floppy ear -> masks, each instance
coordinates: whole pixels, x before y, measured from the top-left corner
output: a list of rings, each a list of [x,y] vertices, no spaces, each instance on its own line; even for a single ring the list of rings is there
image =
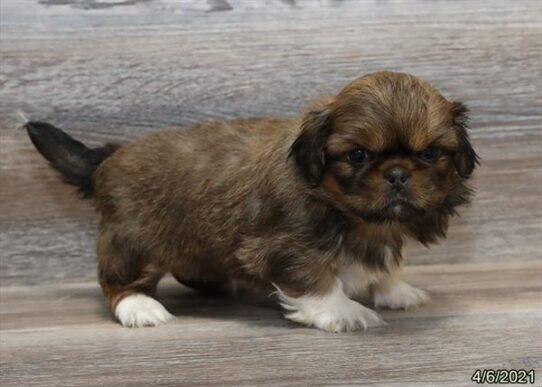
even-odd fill
[[[289,153],[289,157],[293,158],[298,173],[313,186],[317,186],[321,180],[326,160],[324,151],[327,140],[331,130],[330,109],[326,107],[316,110],[309,111],[304,117],[301,126],[301,132],[290,148]]]
[[[454,157],[454,164],[459,175],[464,178],[469,178],[471,175],[474,169],[479,163],[479,159],[470,142],[467,130],[468,128],[468,109],[462,102],[453,102],[452,110],[451,110],[453,117],[453,123],[458,135],[459,142],[458,144],[458,148]]]

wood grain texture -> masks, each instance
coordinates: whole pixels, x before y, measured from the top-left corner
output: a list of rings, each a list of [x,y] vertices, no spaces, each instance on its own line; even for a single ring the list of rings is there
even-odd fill
[[[433,299],[430,304],[414,311],[381,311],[389,325],[361,333],[332,334],[297,326],[281,318],[277,306],[266,300],[234,300],[205,298],[169,281],[160,289],[160,299],[178,318],[176,322],[164,327],[135,329],[123,328],[111,320],[97,285],[93,283],[3,288],[0,338],[2,367],[1,386],[86,385],[217,385],[377,385],[457,386],[472,385],[470,378],[476,368],[527,368],[542,372],[542,341],[538,340],[542,318],[542,264],[529,262],[512,264],[448,265],[415,266],[407,270],[406,277],[410,282],[429,290]]]
[[[1,386],[100,385],[378,385],[453,386],[472,385],[470,377],[476,368],[534,368],[542,377],[542,3],[537,0],[454,1],[284,0],[179,1],[175,0],[1,0],[0,5],[0,378]],[[111,319],[95,281],[95,215],[88,202],[80,201],[33,149],[24,132],[15,129],[20,122],[15,112],[22,109],[29,118],[51,121],[93,146],[106,141],[128,141],[166,126],[187,125],[203,119],[269,115],[295,115],[316,95],[335,92],[357,75],[383,69],[411,72],[433,83],[446,95],[464,101],[471,109],[474,145],[484,161],[473,182],[478,192],[473,205],[462,210],[462,218],[454,220],[447,241],[429,251],[414,246],[408,258],[407,278],[431,292],[434,302],[416,311],[382,313],[390,325],[358,334],[335,335],[298,327],[280,318],[280,311],[272,300],[226,300],[200,297],[168,280],[162,286],[160,299],[179,318],[175,324],[154,329],[130,330],[119,327]]]
[[[165,126],[186,125],[203,119],[261,115],[295,115],[316,95],[335,91],[359,74],[384,69],[411,72],[434,83],[447,95],[463,100],[472,108],[472,136],[484,162],[475,179],[478,195],[473,206],[453,225],[447,242],[429,252],[416,248],[409,259],[416,264],[456,262],[493,262],[540,259],[542,252],[540,166],[542,162],[541,112],[542,96],[542,27],[540,21],[542,5],[539,1],[448,2],[296,1],[230,1],[232,11],[211,12],[214,3],[191,1],[150,1],[115,7],[115,2],[3,0],[1,16],[0,119],[0,214],[1,280],[3,284],[51,283],[59,279],[74,281],[95,278],[94,247],[95,216],[88,203],[78,199],[71,188],[63,185],[34,150],[24,132],[15,130],[17,123],[15,111],[22,110],[32,119],[49,120],[92,145],[108,141],[127,141]]]

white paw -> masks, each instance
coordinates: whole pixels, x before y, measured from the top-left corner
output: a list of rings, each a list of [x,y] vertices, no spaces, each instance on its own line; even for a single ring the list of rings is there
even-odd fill
[[[333,291],[325,295],[319,296],[305,296],[297,298],[289,297],[282,293],[279,288],[278,292],[282,307],[289,312],[284,316],[293,321],[306,325],[315,327],[330,332],[337,332],[354,331],[368,328],[374,326],[384,325],[385,323],[377,313],[350,299],[343,293],[342,284],[339,280]]]
[[[115,309],[115,315],[124,327],[144,327],[160,325],[175,319],[175,317],[168,312],[159,302],[152,298],[143,294],[132,294],[122,299],[117,305]]]
[[[376,290],[374,293],[374,303],[375,307],[381,307],[393,309],[407,309],[421,305],[425,303],[429,300],[429,296],[422,290],[416,288],[404,282],[399,282],[386,290]]]

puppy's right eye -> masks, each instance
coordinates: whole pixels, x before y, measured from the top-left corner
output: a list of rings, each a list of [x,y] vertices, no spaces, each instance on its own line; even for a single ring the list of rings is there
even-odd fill
[[[354,165],[359,165],[366,161],[369,157],[370,155],[368,151],[360,148],[359,148],[349,152],[347,156],[349,161]]]
[[[424,150],[420,153],[421,158],[425,160],[426,161],[435,162],[440,156],[442,152],[438,147],[432,146],[430,146]]]

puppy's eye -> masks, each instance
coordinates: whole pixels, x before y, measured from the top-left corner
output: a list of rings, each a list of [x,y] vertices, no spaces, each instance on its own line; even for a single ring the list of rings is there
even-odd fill
[[[441,154],[442,153],[440,149],[434,146],[430,146],[421,152],[420,155],[421,158],[427,161],[436,161]]]
[[[357,165],[358,165],[364,162],[368,159],[370,155],[369,152],[363,149],[357,149],[350,151],[348,154],[348,159],[352,164]]]

